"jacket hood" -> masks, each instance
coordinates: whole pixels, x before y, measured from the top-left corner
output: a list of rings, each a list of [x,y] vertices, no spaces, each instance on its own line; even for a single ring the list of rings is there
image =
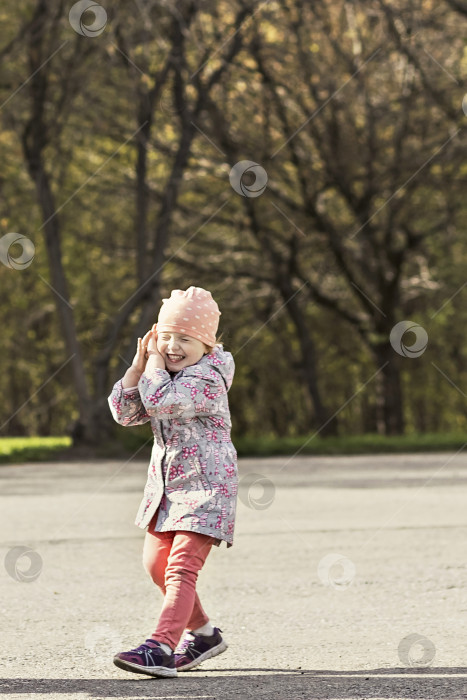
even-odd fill
[[[204,356],[200,362],[204,361],[215,370],[220,373],[224,381],[227,391],[230,389],[233,381],[235,370],[235,363],[231,352],[225,351],[222,344],[214,348],[212,353]]]
[[[223,344],[214,347],[212,352],[205,355],[195,364],[182,369],[176,373],[170,373],[173,375],[184,373],[188,374],[196,368],[200,368],[204,371],[212,369],[220,374],[228,391],[232,384],[235,371],[235,363],[231,353],[223,349]]]

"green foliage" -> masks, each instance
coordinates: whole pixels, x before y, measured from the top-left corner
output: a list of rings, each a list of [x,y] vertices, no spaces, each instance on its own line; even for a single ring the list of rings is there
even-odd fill
[[[32,80],[30,61],[36,51],[28,25],[37,8],[35,3],[6,1],[2,6],[2,86],[0,235],[13,230],[28,236],[37,248],[33,265],[19,272],[0,264],[2,331],[0,338],[3,435],[20,436],[68,434],[81,409],[60,304],[70,304],[89,398],[110,421],[106,397],[120,373],[142,309],[136,307],[115,336],[110,358],[100,360],[123,304],[158,273],[161,297],[192,284],[209,288],[222,310],[220,328],[237,367],[229,398],[239,450],[294,450],[302,437],[321,429],[303,370],[308,361],[281,282],[287,278],[316,351],[317,392],[328,411],[337,415],[343,442],[326,440],[320,449],[353,449],[355,436],[381,430],[376,360],[369,347],[388,338],[388,320],[414,319],[427,330],[430,343],[422,358],[393,358],[400,370],[406,435],[433,434],[433,446],[467,430],[466,245],[465,156],[455,132],[466,126],[461,106],[467,62],[461,16],[447,3],[420,2],[415,9],[401,2],[268,3],[236,33],[236,6],[223,1],[197,7],[166,76],[162,70],[174,43],[174,17],[158,3],[145,2],[145,17],[126,2],[113,2],[104,34],[89,40],[71,30],[66,11],[47,10],[43,64],[36,76],[44,79],[44,162],[56,208],[56,246],[52,256],[44,235],[43,195],[28,171],[23,145],[26,125],[36,118],[31,102],[40,84]],[[231,189],[228,177],[234,162],[251,159],[267,169],[268,187],[263,196],[246,200]],[[147,170],[142,190],[149,195],[144,244],[137,236],[138,207],[137,150],[144,118],[155,93],[146,148]],[[209,83],[221,68],[224,73],[195,117],[195,133],[184,167],[170,180],[192,112]],[[70,300],[62,300],[51,282],[56,258],[60,258]],[[171,217],[166,241],[157,240],[156,232],[163,216]],[[176,182],[180,189],[166,211],[160,203]],[[148,430],[125,433],[130,450]],[[231,65],[227,59],[235,36],[243,42]],[[379,439],[361,438],[358,448],[385,446]],[[323,297],[316,300],[302,284],[306,277]],[[288,263],[294,235],[297,242],[296,267]],[[397,275],[400,281],[391,299],[390,281]],[[422,437],[412,437],[407,445],[423,446]],[[95,377],[104,364],[106,385]],[[138,257],[148,265],[140,277]],[[409,239],[408,229],[420,236],[416,243]],[[18,446],[9,456],[24,454]]]
[[[293,456],[318,455],[384,454],[389,453],[422,452],[432,452],[456,450],[462,447],[466,441],[466,433],[430,433],[418,434],[414,433],[402,436],[386,436],[375,434],[321,438],[313,435],[291,438],[279,439],[272,437],[234,436],[233,440],[240,457],[287,455]]]
[[[389,437],[376,434],[321,438],[315,434],[278,439],[272,435],[233,435],[232,438],[239,458],[262,457],[281,455],[295,457],[310,455],[344,455],[437,452],[457,450],[464,446],[466,439],[466,433],[428,433]],[[66,437],[48,438],[0,438],[0,464],[9,464],[39,461],[50,461],[82,458],[82,454],[72,448],[70,439]],[[121,438],[118,442],[103,443],[93,451],[88,452],[85,458],[148,459],[151,451],[151,436],[143,435],[143,425],[138,430]]]
[[[56,452],[61,451],[65,448],[71,447],[71,438],[64,436],[62,437],[35,437],[13,438],[0,438],[0,464],[7,464],[20,463],[30,461],[45,461],[53,459]]]

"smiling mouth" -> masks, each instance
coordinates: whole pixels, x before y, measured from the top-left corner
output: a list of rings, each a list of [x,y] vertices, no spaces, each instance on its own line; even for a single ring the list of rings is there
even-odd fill
[[[167,357],[172,363],[176,363],[182,361],[184,358],[184,356],[172,355],[168,355],[167,353]]]

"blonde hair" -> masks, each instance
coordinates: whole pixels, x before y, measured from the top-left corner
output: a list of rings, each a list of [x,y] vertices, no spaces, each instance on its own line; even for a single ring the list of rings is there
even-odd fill
[[[205,348],[208,351],[204,354],[210,354],[213,352],[214,348],[219,346],[223,343],[221,343],[222,337],[222,333],[220,336],[216,338],[215,344],[211,346],[211,345],[204,344]]]

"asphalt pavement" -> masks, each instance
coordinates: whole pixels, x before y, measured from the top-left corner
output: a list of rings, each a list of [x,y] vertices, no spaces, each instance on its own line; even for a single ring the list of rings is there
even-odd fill
[[[0,612],[0,693],[5,697],[40,700],[96,698],[216,698],[223,699],[405,698],[448,699],[467,698],[467,453],[440,453],[341,457],[281,457],[239,460],[239,495],[233,548],[213,547],[198,580],[197,591],[213,625],[220,627],[229,646],[226,652],[170,680],[128,673],[112,665],[113,654],[139,646],[155,629],[163,597],[143,568],[141,556],[145,531],[133,524],[146,480],[147,460],[37,463],[0,467],[0,545],[2,561]]]

